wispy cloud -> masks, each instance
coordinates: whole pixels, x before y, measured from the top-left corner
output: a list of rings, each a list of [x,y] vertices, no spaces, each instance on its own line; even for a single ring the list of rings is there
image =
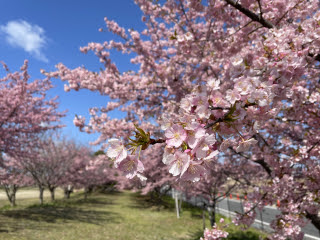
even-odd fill
[[[4,34],[7,42],[12,46],[21,48],[39,60],[46,62],[48,62],[47,58],[42,51],[47,42],[47,38],[46,38],[44,29],[36,25],[31,24],[26,21],[22,20],[13,20],[15,21],[10,21],[5,25],[0,25],[0,33]]]

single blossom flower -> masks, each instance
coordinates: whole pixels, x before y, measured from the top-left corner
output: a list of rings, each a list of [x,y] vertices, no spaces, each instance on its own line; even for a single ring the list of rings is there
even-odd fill
[[[220,89],[220,80],[211,79],[211,81],[210,79],[207,83],[207,87],[208,86],[210,90],[216,90]]]
[[[121,171],[125,173],[126,177],[130,179],[134,178],[135,176],[140,177],[136,175],[139,173],[143,172],[144,168],[143,164],[136,156],[132,155],[129,155],[119,163],[118,167]]]
[[[180,176],[182,176],[189,166],[190,162],[190,157],[187,153],[183,153],[179,151],[176,151],[174,155],[174,160],[171,162],[169,172],[174,176],[182,175]]]
[[[206,169],[201,164],[203,163],[200,161],[190,161],[189,167],[187,169],[181,177],[182,180],[187,181],[197,182],[198,181],[206,174]]]
[[[236,152],[241,152],[248,151],[250,147],[258,142],[258,141],[253,138],[250,139],[241,141],[239,145],[236,149]]]
[[[178,148],[187,138],[187,133],[183,128],[181,125],[174,124],[171,128],[166,129],[165,136],[167,138],[166,142],[168,146],[174,147]]]
[[[230,89],[226,91],[226,99],[232,104],[234,104],[236,101],[241,99],[241,95],[239,93],[236,89],[232,90],[231,91]]]
[[[187,142],[190,148],[195,148],[198,142],[198,140],[205,136],[206,132],[206,130],[198,124],[198,128],[197,128],[193,131],[188,131],[188,137]]]
[[[127,157],[127,151],[125,147],[122,142],[118,139],[117,139],[113,138],[115,139],[111,139],[108,141],[109,147],[107,152],[107,156],[115,160],[115,166],[117,167],[118,164]]]
[[[206,135],[198,139],[196,145],[192,151],[192,153],[196,153],[195,154],[198,159],[204,158],[207,156],[211,146],[216,142],[215,136],[212,133],[211,135],[207,134]]]
[[[227,149],[235,144],[235,140],[231,138],[227,138],[229,139],[225,139],[220,146],[220,151],[225,152]]]

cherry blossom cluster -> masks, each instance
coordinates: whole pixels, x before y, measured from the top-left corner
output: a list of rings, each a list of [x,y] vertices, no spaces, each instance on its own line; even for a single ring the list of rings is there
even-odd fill
[[[90,133],[101,133],[95,144],[103,143],[103,149],[108,146],[104,143],[111,138],[107,155],[114,160],[116,166],[122,169],[129,178],[138,178],[145,171],[149,156],[153,157],[150,144],[165,143],[162,160],[166,171],[181,182],[206,182],[214,165],[244,187],[250,185],[248,213],[238,220],[249,223],[253,220],[250,214],[254,208],[260,208],[266,204],[274,205],[279,198],[281,214],[272,226],[275,231],[274,240],[284,236],[294,239],[301,239],[300,229],[305,223],[305,216],[316,228],[320,229],[320,218],[318,214],[320,207],[320,170],[318,161],[320,154],[320,98],[319,87],[320,35],[320,22],[319,0],[249,0],[245,1],[225,0],[208,1],[188,0],[176,0],[158,1],[136,0],[142,12],[142,20],[146,28],[140,32],[123,28],[113,21],[105,18],[107,30],[113,32],[119,41],[112,40],[101,43],[90,43],[80,50],[84,52],[93,51],[104,66],[100,72],[93,72],[81,67],[72,70],[59,63],[56,72],[45,74],[49,77],[58,77],[67,82],[66,90],[88,89],[108,96],[112,100],[104,107],[91,109],[88,122],[81,116],[76,117],[75,123],[80,129]],[[128,54],[130,63],[137,65],[138,70],[121,72],[111,58],[113,50]],[[127,140],[135,124],[151,135],[143,134],[133,141]],[[127,113],[124,119],[111,119],[108,115],[113,109]],[[251,179],[247,178],[248,174],[246,166],[252,166]],[[230,171],[231,165],[238,166],[239,171]],[[147,156],[138,153],[146,148]],[[159,183],[164,181],[156,178]]]
[[[228,234],[227,232],[221,230],[217,230],[215,225],[211,230],[210,230],[206,228],[204,232],[204,238],[199,238],[202,240],[219,240],[225,238],[227,238]]]
[[[200,238],[200,240],[218,240],[229,237],[228,236],[228,232],[226,232],[220,229],[222,227],[219,227],[215,224],[212,228],[211,230],[210,230],[206,228],[204,231],[204,238]],[[220,220],[220,223],[223,223],[224,221],[224,219],[222,217]]]
[[[142,181],[145,181],[146,179],[141,173],[143,172],[144,168],[143,164],[138,158],[136,155],[128,154],[127,150],[122,141],[118,139],[111,139],[107,142],[109,143],[109,148],[107,152],[108,157],[113,159],[114,161],[114,166],[124,172],[126,177],[130,179],[137,177]]]

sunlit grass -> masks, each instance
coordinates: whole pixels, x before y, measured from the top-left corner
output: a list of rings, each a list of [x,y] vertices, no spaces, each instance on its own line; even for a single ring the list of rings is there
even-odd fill
[[[199,239],[203,231],[202,210],[187,205],[183,205],[183,211],[180,219],[177,219],[172,200],[169,197],[165,198],[160,202],[151,200],[149,196],[141,196],[135,193],[127,192],[105,194],[97,193],[89,196],[87,200],[83,199],[83,194],[74,194],[70,200],[63,200],[59,194],[60,199],[51,203],[47,197],[44,206],[39,206],[37,197],[18,201],[18,206],[14,208],[6,207],[5,202],[1,199],[0,204],[1,209],[0,212],[0,239],[13,240],[11,239],[23,240],[35,239],[44,240],[101,239],[125,240],[136,239],[141,240],[166,239]],[[255,238],[231,238],[234,239],[259,239],[255,232]],[[209,226],[208,219],[205,226]]]

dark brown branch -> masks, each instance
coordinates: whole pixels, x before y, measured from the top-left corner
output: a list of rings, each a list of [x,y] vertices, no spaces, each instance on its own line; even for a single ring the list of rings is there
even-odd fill
[[[320,142],[320,140],[318,141],[311,147],[307,150],[307,153],[310,153]]]
[[[230,150],[236,154],[245,158],[262,166],[264,170],[268,173],[269,176],[271,176],[272,171],[268,164],[264,161],[264,159],[253,160],[248,156],[240,152],[235,151],[232,147],[229,147]]]
[[[274,26],[271,22],[267,20],[262,17],[262,14],[260,14],[260,16],[254,13],[248,9],[244,8],[241,4],[238,3],[233,0],[225,0],[226,2],[232,6],[237,9],[251,19],[256,22],[258,22],[265,27],[271,29],[269,28],[274,28]]]
[[[270,176],[271,176],[271,172],[272,172],[269,166],[264,160],[265,159],[259,159],[257,160],[253,160],[253,162],[260,164],[265,170],[268,174]]]
[[[242,5],[237,2],[233,0],[225,0],[228,4],[232,6],[244,14],[252,20],[252,21],[259,22],[262,26],[270,29],[273,28],[279,24],[287,14],[290,11],[297,7],[302,1],[297,2],[293,7],[285,12],[278,20],[275,25],[270,22],[262,17],[262,13],[261,4],[260,0],[258,0],[258,2],[260,10],[260,14],[258,15],[248,9],[244,8]],[[309,53],[308,56],[309,56],[320,62],[320,54],[316,54],[316,55]],[[250,35],[251,33],[247,34]]]
[[[226,108],[218,107],[209,106],[209,109],[212,110],[230,110],[230,108]]]
[[[159,143],[163,143],[166,141],[163,139],[150,139],[149,144],[153,145]]]
[[[212,123],[206,125],[204,128],[207,129],[215,125],[216,123],[223,122],[223,118],[218,118],[217,120]]]

